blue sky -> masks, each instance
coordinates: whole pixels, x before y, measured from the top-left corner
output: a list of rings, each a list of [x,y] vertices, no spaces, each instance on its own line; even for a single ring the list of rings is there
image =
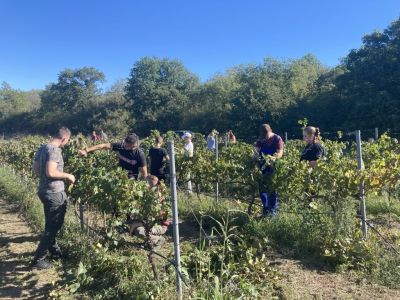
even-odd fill
[[[230,1],[226,0],[178,1],[173,0],[153,1],[116,0],[112,1],[94,0],[68,0],[63,1],[47,0],[0,0],[0,82],[7,81],[12,87],[25,90],[45,87],[48,83],[57,81],[57,74],[65,68],[77,68],[85,66],[93,66],[105,73],[107,81],[105,89],[117,80],[126,78],[134,62],[145,56],[167,57],[180,59],[187,67],[204,81],[234,65],[260,62],[267,56],[282,59],[297,58],[309,53],[315,54],[326,66],[333,66],[352,49],[360,46],[362,36],[377,29],[383,29],[400,16],[400,0],[337,0],[333,1],[299,0]]]

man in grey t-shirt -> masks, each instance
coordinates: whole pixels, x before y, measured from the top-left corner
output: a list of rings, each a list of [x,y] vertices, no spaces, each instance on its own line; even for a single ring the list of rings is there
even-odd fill
[[[45,229],[40,241],[31,266],[44,269],[52,267],[51,263],[46,260],[47,251],[49,251],[53,259],[60,258],[61,252],[59,247],[56,242],[56,235],[63,225],[67,204],[67,197],[65,192],[64,183],[65,179],[72,183],[75,183],[75,178],[72,174],[64,173],[63,170],[64,163],[61,151],[61,148],[66,145],[69,141],[71,134],[70,130],[65,127],[61,127],[57,132],[49,143],[41,146],[36,153],[33,164],[33,169],[40,179],[38,195],[44,207],[45,221]]]

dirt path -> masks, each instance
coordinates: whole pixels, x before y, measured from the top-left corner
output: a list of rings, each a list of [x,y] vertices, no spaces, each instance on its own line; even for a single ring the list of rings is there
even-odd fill
[[[400,299],[400,291],[391,289],[377,285],[368,284],[362,280],[353,278],[348,274],[341,274],[323,271],[314,269],[310,266],[305,266],[299,261],[281,258],[283,259],[274,259],[277,268],[284,276],[283,282],[284,286],[284,293],[287,299],[358,299],[362,300],[369,299],[380,299],[391,300]]]
[[[46,270],[33,270],[28,267],[38,241],[38,235],[34,234],[28,225],[18,215],[16,208],[0,198],[0,299],[45,299],[51,288],[52,282],[58,280],[58,275],[54,269]]]

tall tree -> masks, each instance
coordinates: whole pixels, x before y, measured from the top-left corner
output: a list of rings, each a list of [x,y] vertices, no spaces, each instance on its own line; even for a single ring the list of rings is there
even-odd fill
[[[87,130],[87,119],[91,113],[91,109],[97,105],[101,99],[100,97],[101,93],[98,84],[104,81],[105,77],[103,73],[91,67],[86,67],[74,70],[66,69],[59,74],[57,83],[50,84],[43,92],[41,96],[42,105],[38,115],[40,127],[44,128],[49,127],[58,126],[62,124],[69,125],[72,129],[81,130]]]
[[[386,128],[400,128],[399,121],[400,107],[400,17],[382,32],[377,31],[363,37],[363,45],[358,49],[352,50],[344,61],[347,71],[343,76],[339,77],[337,83],[338,88],[347,100],[350,110],[346,124],[351,127],[368,127],[372,128],[376,126]]]
[[[129,102],[130,110],[137,121],[135,129],[141,133],[146,133],[153,128],[157,128],[162,131],[179,128],[191,94],[199,85],[199,80],[196,76],[186,69],[180,61],[174,60],[145,57],[134,64],[129,77],[126,88],[126,97]]]
[[[13,89],[7,82],[2,82],[0,90],[0,120],[4,120],[22,113],[29,112],[36,109],[40,106],[40,100],[39,91],[34,90],[25,92],[23,91]]]
[[[238,78],[236,69],[231,69],[224,75],[217,75],[212,78],[201,86],[192,96],[190,100],[189,107],[185,116],[184,127],[192,130],[206,133],[212,129],[217,128],[221,131],[225,131],[229,129],[236,129],[234,123],[230,118],[231,111],[233,107],[232,101],[236,95],[240,85]]]

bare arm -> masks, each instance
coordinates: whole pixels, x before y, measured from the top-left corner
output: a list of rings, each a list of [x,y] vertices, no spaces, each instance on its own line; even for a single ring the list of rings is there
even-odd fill
[[[112,147],[110,143],[103,143],[105,144],[100,144],[90,147],[84,148],[86,149],[79,150],[79,154],[86,157],[89,152],[93,152],[99,150],[110,150]]]
[[[74,175],[58,171],[57,168],[57,162],[52,161],[48,161],[46,165],[46,176],[50,178],[57,179],[66,179],[72,183],[76,182],[75,181],[75,179]]]
[[[278,150],[274,155],[276,158],[282,158],[283,154],[283,148],[282,148]]]
[[[144,167],[139,167],[139,170],[141,177],[145,179],[145,177],[146,179],[148,175],[147,170],[147,166],[142,166]]]
[[[317,165],[317,161],[309,161],[309,166],[313,168]]]

